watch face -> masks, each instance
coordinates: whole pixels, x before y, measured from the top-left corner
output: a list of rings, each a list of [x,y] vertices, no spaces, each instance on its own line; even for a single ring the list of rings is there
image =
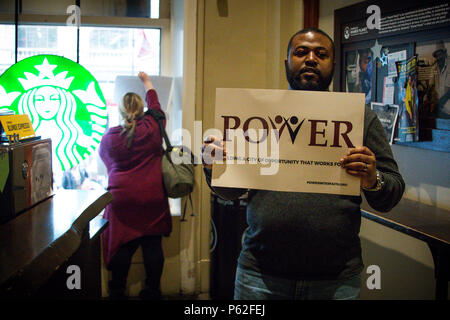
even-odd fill
[[[377,191],[381,189],[383,185],[384,182],[382,178],[381,174],[377,169],[376,177],[377,175],[377,183],[375,189],[375,191]]]

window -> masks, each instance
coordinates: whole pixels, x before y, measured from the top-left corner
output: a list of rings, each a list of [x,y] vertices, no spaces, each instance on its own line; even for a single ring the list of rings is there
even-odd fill
[[[56,26],[34,25],[20,25],[18,28],[18,55],[17,60],[19,61],[27,57],[42,54],[52,54],[66,57],[72,60],[76,61],[77,35],[77,31],[75,27],[69,26]]]
[[[123,28],[97,27],[82,27],[80,30],[80,64],[92,73],[100,85],[106,100],[109,112],[110,126],[118,125],[119,119],[117,105],[113,100],[114,90],[114,82],[117,75],[136,75],[140,71],[144,71],[150,75],[160,75],[160,51],[161,29]]]
[[[90,26],[82,24],[79,30],[79,39],[77,39],[77,27],[66,25],[68,16],[66,9],[68,5],[73,5],[73,1],[67,0],[58,1],[42,0],[39,4],[24,0],[19,15],[17,58],[15,44],[15,27],[13,21],[3,21],[0,28],[0,76],[13,64],[28,57],[41,54],[51,54],[77,61],[95,77],[99,84],[106,101],[108,116],[108,127],[119,125],[119,117],[117,104],[113,99],[115,78],[119,75],[136,75],[140,71],[144,71],[150,75],[160,75],[169,70],[170,60],[162,61],[161,56],[165,48],[169,48],[170,36],[169,26],[170,8],[169,2],[161,2],[157,0],[141,0],[138,6],[126,8],[120,6],[121,2],[85,0],[81,1],[81,12]],[[106,170],[96,151],[79,165],[63,172],[54,167],[54,188],[101,189],[107,187],[107,175]],[[180,214],[180,200],[170,199],[171,213]],[[176,122],[177,116],[168,122],[168,128],[176,129],[181,126],[181,121]],[[0,12],[14,13],[14,6],[12,1],[7,8],[0,4]],[[179,103],[174,101],[174,113],[181,113]],[[52,15],[52,20],[60,22],[48,24],[48,15]],[[138,23],[140,27],[132,27]]]
[[[0,38],[3,41],[0,41],[0,75],[15,62],[15,52],[14,48],[15,44],[15,30],[14,25],[6,24],[0,24]]]

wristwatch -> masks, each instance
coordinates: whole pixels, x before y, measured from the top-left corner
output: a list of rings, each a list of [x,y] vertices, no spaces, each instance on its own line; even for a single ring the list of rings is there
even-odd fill
[[[368,188],[362,187],[363,190],[368,191],[372,191],[370,192],[377,191],[378,191],[383,188],[384,182],[383,178],[381,174],[377,169],[376,171],[376,185],[372,188]]]

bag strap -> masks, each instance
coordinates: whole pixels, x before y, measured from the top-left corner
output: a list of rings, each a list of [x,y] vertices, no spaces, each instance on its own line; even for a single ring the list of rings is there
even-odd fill
[[[183,210],[183,212],[182,217],[180,221],[181,222],[188,221],[185,218],[187,204],[188,200],[186,198],[185,204]],[[192,211],[191,215],[190,215],[191,217],[195,216],[194,213],[194,209],[192,200],[191,195],[190,193],[189,196],[189,200],[191,205]]]
[[[166,145],[166,149],[165,151],[170,153],[171,152],[173,148],[171,144],[166,131],[164,127],[163,120],[165,119],[165,115],[161,112],[151,108],[147,108],[149,109],[145,112],[154,118],[157,122],[159,126],[161,134],[164,140]]]

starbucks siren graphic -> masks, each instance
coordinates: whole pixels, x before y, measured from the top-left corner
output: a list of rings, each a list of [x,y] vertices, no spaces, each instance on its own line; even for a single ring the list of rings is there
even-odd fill
[[[55,169],[59,166],[62,171],[72,168],[88,157],[100,143],[101,137],[105,131],[107,122],[106,103],[100,88],[95,78],[82,66],[66,58],[53,55],[38,55],[24,59],[12,66],[0,76],[0,109],[11,109],[17,114],[28,114],[37,135],[52,139],[53,156]]]

